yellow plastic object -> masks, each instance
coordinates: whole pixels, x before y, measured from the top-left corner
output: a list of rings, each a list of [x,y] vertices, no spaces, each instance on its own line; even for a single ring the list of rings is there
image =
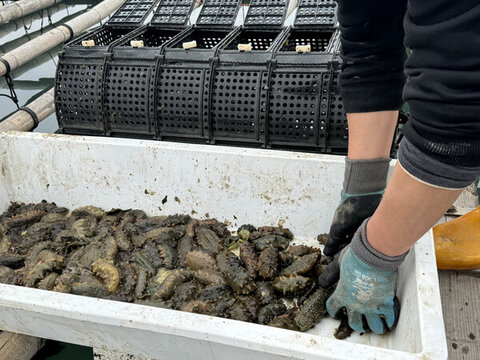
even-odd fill
[[[237,47],[239,51],[252,51],[252,44],[250,43],[246,44],[238,44]]]
[[[438,269],[447,270],[464,270],[480,268],[480,206],[474,210],[460,217],[433,227],[437,265]]]
[[[194,40],[189,42],[184,42],[183,45],[183,49],[187,50],[189,49],[196,48],[197,46],[197,42]]]
[[[305,45],[297,45],[296,48],[296,52],[301,53],[307,53],[311,52],[311,45],[309,44]]]
[[[85,47],[91,47],[95,46],[95,41],[93,40],[86,40],[82,41],[82,46]]]
[[[144,47],[144,41],[142,40],[137,40],[139,41],[132,40],[130,43],[131,46],[136,48],[143,47]]]

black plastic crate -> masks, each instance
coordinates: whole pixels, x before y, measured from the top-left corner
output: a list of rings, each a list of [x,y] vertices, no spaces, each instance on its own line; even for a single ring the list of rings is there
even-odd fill
[[[161,53],[165,45],[180,34],[186,30],[178,29],[160,28],[148,26],[140,29],[137,31],[130,34],[122,41],[115,45],[114,55],[122,57],[124,56],[131,57],[130,53],[136,52],[135,56],[139,58],[152,58]],[[143,47],[132,48],[131,41],[143,41]]]
[[[238,46],[244,44],[251,44],[253,52],[260,51],[266,51],[270,50],[281,33],[281,31],[271,30],[266,30],[242,29],[224,48],[220,50],[221,53],[225,53],[225,50],[238,50]],[[235,55],[238,55],[238,51]],[[243,56],[241,54],[238,56]]]
[[[278,50],[275,55],[276,66],[272,73],[270,87],[268,127],[269,144],[274,147],[283,147],[313,149],[324,151],[329,151],[328,144],[328,124],[329,108],[331,101],[330,94],[332,70],[335,55],[332,49],[336,38],[333,30],[320,30],[314,31],[293,28],[289,28],[279,40]],[[297,46],[310,46],[310,52],[297,52]]]
[[[176,28],[188,26],[191,13],[195,5],[196,1],[194,0],[160,0],[159,4],[152,19],[151,24],[160,26],[164,28],[169,27],[174,27]]]
[[[328,148],[330,152],[339,153],[346,153],[348,148],[348,124],[346,114],[343,105],[343,100],[338,82],[340,71],[339,69],[332,73],[332,79],[330,91],[330,98],[328,118],[328,126],[327,130],[328,134]]]
[[[124,37],[139,27],[158,0],[127,0],[114,14],[106,24],[66,44],[63,50],[59,55],[56,77],[55,94],[56,112],[60,131],[66,133],[89,134],[106,134],[108,122],[105,117],[104,106],[104,89],[107,65],[106,61],[111,55],[111,51],[115,44],[122,41]]]
[[[288,38],[284,42],[281,47],[280,51],[289,51],[296,52],[296,47],[299,46],[310,45],[312,52],[327,52],[329,46],[331,42],[333,33],[332,31],[318,31],[304,30],[292,29],[289,34]]]
[[[126,35],[131,32],[132,28],[112,28],[104,25],[67,44],[64,49],[59,55],[56,77],[55,93],[56,113],[60,131],[66,133],[105,134],[105,125],[103,113],[103,85],[106,57],[113,45]],[[93,40],[95,46],[84,47],[81,42]]]
[[[255,143],[267,146],[267,140],[265,131],[266,117],[268,110],[269,83],[272,66],[272,59],[275,51],[278,38],[283,36],[283,30],[266,30],[242,28],[236,31],[225,45],[219,51],[218,62],[213,69],[213,75],[210,105],[208,113],[209,133],[210,140],[223,143]],[[251,45],[251,51],[239,51],[239,45]]]
[[[205,0],[202,8],[196,23],[197,27],[210,28],[218,28],[229,29],[234,26],[241,2],[241,0]]]
[[[336,4],[335,0],[299,0],[296,16],[294,23],[294,27],[306,27],[310,28],[327,27],[333,28],[336,23]]]
[[[124,26],[137,26],[141,25],[158,0],[127,0],[110,18],[106,23],[113,26],[117,25]]]
[[[96,52],[102,53],[110,47],[115,42],[135,29],[128,27],[109,27],[104,25],[104,26],[97,28],[78,38],[66,44],[64,50],[68,50],[69,55],[87,56]],[[82,41],[94,40],[95,45],[90,47],[86,47],[82,45]]]
[[[195,28],[190,32],[180,39],[169,46],[169,49],[176,49],[189,54],[196,51],[200,50],[201,51],[206,50],[210,53],[215,48],[228,36],[230,32],[225,30],[206,30],[199,28]],[[195,41],[197,45],[196,47],[188,50],[184,50],[183,45],[185,43],[191,42]]]
[[[116,63],[107,65],[105,76],[105,87],[103,95],[104,99],[104,118],[106,122],[105,128],[107,135],[119,135],[131,137],[146,137],[151,138],[155,137],[155,130],[154,103],[153,99],[154,95],[152,91],[154,82],[155,67],[150,66],[150,62],[143,62],[137,61],[134,63],[126,61],[117,61]]]
[[[287,8],[288,0],[252,0],[249,7],[244,23],[246,27],[253,26],[257,28],[280,28],[284,24]]]
[[[326,114],[328,107],[328,100],[327,90],[330,83],[328,77],[328,71],[326,67],[313,72],[303,71],[292,72],[288,69],[278,69],[273,72],[271,82],[268,129],[269,133],[269,143],[273,146],[287,146],[325,149],[326,127]]]
[[[216,69],[212,93],[212,97],[210,109],[208,113],[211,117],[210,122],[210,139],[216,142],[231,143],[238,143],[249,142],[263,144],[265,141],[263,136],[264,132],[266,101],[266,93],[265,89],[268,84],[268,69],[261,67],[238,66],[233,70],[225,66]]]
[[[95,58],[90,58],[87,66],[83,59],[79,58],[72,58],[65,60],[60,59],[57,69],[56,78],[55,97],[56,113],[60,131],[65,133],[78,134],[85,134],[100,135],[105,133],[102,109],[102,82],[104,70],[104,59],[100,57]]]
[[[190,63],[197,62],[204,63],[209,66],[221,47],[228,41],[234,32],[226,29],[208,29],[200,27],[191,27],[165,46],[164,55],[164,61],[179,64],[182,62]],[[183,45],[195,42],[196,46],[192,48],[185,49]]]
[[[231,37],[231,32],[224,29],[191,28],[171,42],[165,48],[162,59],[162,63],[159,67],[156,83],[157,137],[161,139],[183,138],[193,140],[208,140],[208,104],[210,100],[211,74],[214,60],[217,56],[219,48]],[[197,47],[186,50],[182,44],[196,41]]]
[[[179,36],[186,30],[164,29],[158,27],[146,26],[128,35],[120,42],[116,43],[111,56],[106,63],[106,68],[103,97],[104,101],[104,115],[106,122],[106,134],[114,136],[121,136],[155,138],[156,134],[155,84],[158,68],[161,64],[161,58],[165,45]],[[132,41],[143,42],[143,47],[132,47]]]
[[[206,132],[209,129],[204,129],[204,120],[208,115],[206,112],[209,97],[209,93],[205,91],[210,81],[210,76],[211,72],[210,67],[200,63],[184,64],[170,64],[166,63],[159,70],[159,75],[157,79],[156,88],[157,95],[156,97],[158,136],[159,139],[184,139],[200,141],[206,139]]]

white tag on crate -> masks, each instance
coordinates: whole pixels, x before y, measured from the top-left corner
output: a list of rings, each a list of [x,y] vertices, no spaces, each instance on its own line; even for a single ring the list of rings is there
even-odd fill
[[[250,43],[246,44],[238,44],[238,50],[241,51],[252,51],[252,44]]]
[[[95,46],[95,41],[93,40],[86,40],[82,41],[82,46],[85,47],[91,47]]]
[[[194,39],[194,41],[186,42],[183,43],[183,48],[186,50],[193,48],[196,48],[197,47],[197,43]]]
[[[134,40],[133,39],[130,43],[131,46],[135,48],[145,47],[144,46],[144,41],[142,40],[137,40],[139,41]]]
[[[297,45],[296,48],[296,52],[301,53],[307,53],[311,52],[311,45],[309,44],[307,45]]]

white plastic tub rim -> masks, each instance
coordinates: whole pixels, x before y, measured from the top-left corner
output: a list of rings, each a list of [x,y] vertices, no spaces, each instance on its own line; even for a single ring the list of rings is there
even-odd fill
[[[258,225],[275,225],[280,222],[291,229],[297,242],[315,244],[316,235],[327,231],[338,200],[343,172],[343,158],[337,156],[134,140],[12,132],[0,134],[0,211],[5,211],[11,201],[38,202],[44,199],[71,208],[92,204],[104,208],[142,208],[149,214],[193,213],[197,217],[215,217],[235,228],[243,223]],[[157,308],[0,284],[0,329],[101,348],[106,348],[157,359],[351,359],[447,359],[447,351],[434,253],[432,233],[429,232],[419,240],[400,268],[397,293],[401,301],[402,309],[397,329],[388,335],[355,334],[342,342],[332,337],[338,322],[327,317],[307,333],[296,332],[226,319]],[[161,204],[166,195],[168,202]]]

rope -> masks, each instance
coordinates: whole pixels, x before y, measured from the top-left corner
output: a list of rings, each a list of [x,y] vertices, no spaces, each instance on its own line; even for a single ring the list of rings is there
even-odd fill
[[[62,24],[58,26],[62,26],[66,28],[67,28],[70,34],[70,37],[65,41],[67,41],[71,40],[74,36],[74,32],[72,28],[72,27],[67,24]]]
[[[9,73],[10,73],[11,69],[10,65],[8,61],[2,58],[0,58],[0,62],[1,62],[5,65],[6,69],[6,72]]]
[[[31,109],[25,106],[23,106],[18,109],[21,110],[22,110],[28,113],[31,117],[34,123],[34,125],[31,130],[32,131],[37,128],[39,124],[39,120],[38,117],[35,112]]]
[[[0,58],[0,62],[4,64],[6,68],[6,74],[4,75],[7,85],[9,89],[10,95],[2,94],[0,94],[0,96],[6,97],[12,100],[15,104],[18,109],[19,107],[18,103],[19,101],[17,95],[15,91],[13,81],[10,75],[11,69],[11,67],[7,60]]]
[[[47,8],[46,10],[47,12],[47,16],[49,25],[52,25],[53,24],[52,17],[52,12],[51,8]],[[56,2],[55,3],[56,5]]]

